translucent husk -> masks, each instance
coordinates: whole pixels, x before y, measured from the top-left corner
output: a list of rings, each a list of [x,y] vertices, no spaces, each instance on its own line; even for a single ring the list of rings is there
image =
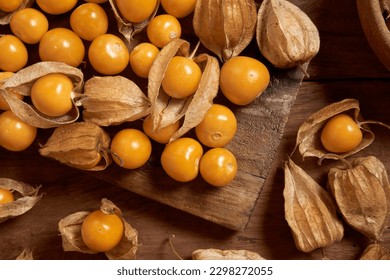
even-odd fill
[[[343,238],[344,230],[342,222],[337,218],[337,207],[331,195],[313,179],[301,168],[290,159],[285,162],[284,170],[285,178],[285,185],[283,193],[284,199],[285,217],[292,232],[296,246],[300,251],[309,252],[319,248],[323,248],[331,246],[334,242],[339,241]]]
[[[318,53],[320,46],[320,40],[319,33],[316,26],[307,15],[297,6],[286,0],[264,0],[261,4],[258,12],[256,37],[258,46],[262,54],[266,58],[275,66],[279,68],[291,68],[296,66],[300,66],[309,61]]]
[[[199,38],[202,44],[208,49],[217,55],[221,61],[225,61],[233,57],[238,55],[247,47],[254,37],[257,19],[256,3],[252,0],[198,0],[195,8],[193,20],[193,25],[195,33]]]
[[[107,199],[103,197],[100,208],[104,213],[115,214],[119,216],[123,222],[124,226],[124,233],[122,239],[116,247],[109,251],[105,252],[106,257],[111,260],[131,260],[136,259],[136,253],[138,246],[138,233],[122,216],[121,210],[113,203]],[[67,216],[59,221],[58,227],[62,238],[63,251],[74,251],[89,254],[97,254],[97,252],[88,248],[83,241],[81,234],[81,227],[84,220],[91,212],[87,211],[81,211]]]
[[[121,76],[106,76],[102,77],[94,77],[85,82],[84,91],[79,102],[83,107],[83,121],[90,122],[102,126],[117,125],[126,122],[137,120],[150,114],[150,103],[147,97],[133,81]]]
[[[30,96],[33,83],[39,78],[48,74],[55,73],[60,73],[66,75],[73,81],[74,85],[73,93],[74,95],[82,93],[83,81],[83,72],[77,68],[73,67],[61,62],[38,62],[19,71],[6,80],[4,82],[0,89],[0,94],[3,95],[10,108],[14,113],[16,115],[27,123],[38,128],[49,128],[56,127],[60,125],[67,124],[74,122],[79,118],[80,112],[72,96],[73,107],[67,114],[57,117],[50,117],[41,113],[32,105],[23,100],[22,101],[7,91],[15,91],[24,96]]]
[[[258,253],[247,250],[226,250],[214,249],[210,248],[212,249],[201,249],[195,250],[192,254],[192,259],[195,260],[265,260],[265,258],[264,258],[258,254]]]
[[[148,79],[148,97],[151,103],[151,113],[150,117],[153,118],[153,129],[158,130],[185,118],[184,119],[178,131],[172,136],[171,140],[179,138],[202,121],[205,115],[213,103],[213,99],[216,97],[219,87],[219,76],[220,68],[217,59],[207,54],[200,54],[192,59],[201,67],[202,75],[197,91],[192,95],[186,98],[172,98],[165,93],[161,85],[165,72],[170,61],[174,56],[179,55],[187,57],[193,57],[189,53],[190,43],[182,39],[174,39],[161,50],[155,59],[150,71]]]
[[[0,25],[5,25],[9,24],[12,17],[16,12],[25,8],[31,7],[34,4],[35,0],[23,0],[19,8],[12,12],[5,12],[0,10]],[[6,0],[8,1],[10,0]]]
[[[369,245],[368,245],[360,257],[360,260],[390,260],[390,251],[385,247],[381,244],[377,243],[373,243]]]
[[[27,212],[31,209],[39,202],[42,197],[42,194],[38,195],[39,187],[34,187],[26,183],[11,179],[7,178],[0,178],[0,187],[12,191],[16,200],[4,204],[0,204],[0,223],[12,218],[22,215]]]
[[[382,162],[373,156],[368,156],[341,161],[344,162],[330,169],[328,175],[328,186],[333,196],[344,219],[351,227],[360,232],[369,238],[378,241],[383,240],[383,233],[388,225],[390,214],[390,186],[386,170]]]
[[[39,149],[39,153],[43,156],[49,157],[62,163],[75,168],[93,171],[98,171],[103,170],[113,162],[109,152],[110,140],[111,142],[110,136],[102,128],[95,124],[84,122],[76,122],[74,123],[60,126],[55,129],[50,137],[44,145]]]

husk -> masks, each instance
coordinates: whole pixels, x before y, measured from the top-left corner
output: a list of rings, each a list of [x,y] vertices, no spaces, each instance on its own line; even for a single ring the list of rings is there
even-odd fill
[[[320,135],[322,129],[330,118],[341,113],[348,113],[352,114],[354,119],[358,124],[361,119],[359,103],[356,99],[345,99],[338,102],[329,104],[313,114],[302,123],[298,130],[296,140],[296,144],[294,150],[299,147],[299,151],[303,158],[308,157],[317,157],[323,159],[332,159],[336,160],[350,156],[366,148],[373,142],[375,137],[373,132],[366,126],[362,125],[360,127],[363,134],[363,138],[360,144],[353,150],[347,153],[333,154],[326,151],[321,142]]]
[[[258,253],[246,250],[231,250],[209,249],[197,249],[199,250],[195,250],[192,254],[192,259],[195,260],[265,260],[265,258],[264,258],[258,254]]]
[[[137,120],[150,114],[150,103],[147,97],[133,81],[121,76],[105,76],[103,77],[94,77],[85,82],[84,93],[79,101],[83,107],[83,121],[90,122],[102,126],[118,125],[122,123]]]
[[[99,126],[91,123],[83,122],[77,122],[70,124],[64,125],[56,128],[46,143],[39,149],[39,153],[43,156],[51,158],[71,167],[93,171],[98,171],[103,170],[112,163],[112,159],[109,152],[108,152],[110,144],[110,136]]]
[[[118,31],[123,35],[126,40],[128,44],[129,49],[131,49],[133,44],[132,43],[134,35],[142,31],[155,16],[157,14],[160,4],[160,0],[157,1],[157,4],[155,9],[151,16],[143,22],[137,23],[128,22],[127,20],[122,17],[116,4],[116,0],[109,0],[111,7],[117,21]]]
[[[33,250],[31,249],[23,249],[23,250],[20,255],[15,259],[17,260],[34,260],[33,255]]]
[[[206,54],[201,54],[193,59],[200,67],[202,71],[202,75],[198,89],[194,94],[186,98],[177,99],[171,97],[165,93],[161,85],[166,69],[171,59],[176,55],[189,56],[189,51],[190,43],[182,39],[174,39],[161,50],[155,59],[150,71],[148,79],[148,97],[151,103],[151,114],[150,116],[153,120],[153,129],[158,130],[176,122],[180,120],[184,117],[184,121],[178,131],[172,136],[171,141],[180,137],[201,122],[209,109],[213,105],[213,100],[217,95],[219,87],[219,76],[220,68],[217,59]]]
[[[10,94],[6,91],[15,91],[24,96],[30,96],[31,88],[34,82],[39,78],[48,74],[55,73],[60,73],[69,77],[74,83],[73,94],[79,94],[82,92],[83,82],[83,72],[77,68],[73,67],[61,62],[38,62],[19,71],[6,80],[0,89],[0,92],[4,97],[13,113],[27,123],[38,128],[49,128],[56,127],[60,125],[67,124],[74,122],[79,118],[80,112],[72,97],[73,106],[71,110],[65,115],[58,117],[50,117],[42,114],[31,105],[23,100],[21,100]]]
[[[204,46],[218,56],[221,61],[225,61],[233,57],[238,55],[247,47],[254,37],[257,19],[256,3],[252,0],[198,0],[194,12],[193,23],[194,31]]]
[[[12,12],[5,12],[0,10],[0,25],[5,25],[9,24],[12,17],[16,12],[25,8],[31,7],[34,4],[35,0],[23,0],[19,8],[16,10]]]
[[[122,219],[124,226],[124,234],[118,245],[110,251],[105,252],[106,257],[111,260],[132,260],[136,258],[136,253],[138,246],[138,233],[127,221],[123,219],[120,209],[113,203],[107,199],[103,198],[101,202],[101,210],[106,213],[114,213]],[[63,251],[75,251],[88,254],[97,254],[97,252],[88,248],[82,240],[81,231],[81,227],[84,220],[91,212],[87,211],[80,211],[67,216],[59,221],[58,228],[62,238]]]
[[[385,168],[383,164],[375,157],[371,156],[368,157],[346,160],[348,164],[335,166],[329,170],[328,177],[328,186],[335,199],[342,216],[349,225],[369,238],[378,241],[383,239],[383,232],[388,224],[390,212],[390,187]]]
[[[306,252],[310,252],[316,249],[331,246],[334,242],[339,241],[343,238],[344,231],[342,222],[338,218],[336,212],[337,208],[330,194],[316,182],[301,168],[290,159],[285,162],[284,170],[285,178],[285,185],[283,193],[284,199],[285,217],[288,224],[292,231],[296,247],[301,251]]]
[[[26,183],[19,181],[7,178],[0,178],[0,186],[3,188],[14,192],[15,200],[11,202],[3,204],[0,204],[0,223],[12,218],[19,216],[27,212],[33,208],[38,202],[42,198],[42,194],[38,195],[39,187],[34,187]]]
[[[257,24],[256,38],[258,46],[262,54],[266,58],[275,66],[279,68],[291,68],[295,66],[302,65],[310,60],[318,53],[320,46],[320,40],[319,33],[316,26],[307,15],[297,6],[286,0],[264,0],[260,6],[258,13]]]
[[[382,245],[378,243],[373,243],[369,245],[368,245],[360,257],[360,260],[390,260],[390,251]]]

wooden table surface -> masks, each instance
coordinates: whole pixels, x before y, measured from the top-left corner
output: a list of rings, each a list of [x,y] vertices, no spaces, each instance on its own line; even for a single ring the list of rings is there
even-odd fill
[[[39,203],[27,213],[0,225],[0,259],[14,259],[25,248],[31,248],[35,259],[106,259],[104,254],[90,255],[63,251],[58,229],[58,221],[65,216],[78,211],[95,209],[103,197],[110,199],[123,211],[124,217],[138,232],[140,245],[137,252],[137,258],[145,260],[178,259],[168,242],[173,234],[172,244],[183,259],[190,259],[193,250],[204,248],[233,249],[245,249],[258,252],[266,259],[322,259],[324,254],[328,259],[357,259],[369,242],[365,237],[346,226],[344,239],[323,251],[317,250],[311,253],[302,253],[296,249],[290,230],[284,218],[284,203],[282,194],[284,183],[282,164],[294,147],[297,129],[306,118],[319,109],[333,102],[348,98],[354,98],[360,101],[362,114],[365,118],[390,123],[390,74],[373,53],[362,31],[354,0],[329,0],[309,1],[299,0],[293,2],[299,5],[312,19],[320,31],[321,47],[319,54],[312,60],[308,70],[310,76],[304,80],[297,97],[270,171],[247,228],[241,232],[231,230],[140,196],[79,171],[41,157],[30,157],[23,153],[12,153],[0,149],[0,177],[7,177],[35,185],[42,185],[43,199],[44,203]],[[372,129],[376,135],[375,143],[357,155],[376,155],[390,171],[390,131],[374,125]],[[299,156],[293,158],[305,168],[321,184],[326,184],[326,169],[334,163],[326,161],[320,167],[315,160],[307,159],[302,163]],[[384,245],[390,249],[390,230],[386,229]]]

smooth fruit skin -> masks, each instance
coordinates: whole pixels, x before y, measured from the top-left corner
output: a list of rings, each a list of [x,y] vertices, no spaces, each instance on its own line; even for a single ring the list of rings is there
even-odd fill
[[[203,154],[203,149],[200,143],[194,139],[186,137],[184,137],[175,140],[166,145],[161,156],[161,163],[164,170],[170,177],[177,181],[182,182],[188,182],[194,180],[197,176],[199,172],[199,162]]]
[[[13,35],[7,35],[1,36],[0,34],[0,69],[4,71],[11,72],[16,72],[20,70],[27,64],[28,60],[28,53],[27,49],[22,41],[17,37]]]
[[[149,160],[152,150],[152,146],[150,141],[147,135],[141,131],[137,129],[129,128],[125,128],[116,133],[112,140],[111,145],[111,151],[113,154],[113,158],[116,163],[123,168],[130,169],[134,169],[138,168],[142,166]]]
[[[170,140],[174,133],[178,131],[180,127],[180,121],[178,121],[158,130],[153,130],[153,125],[152,118],[149,117],[144,120],[143,125],[143,130],[145,134],[155,141],[162,144],[167,144]]]
[[[166,12],[167,13],[177,18],[183,18],[193,13],[194,12],[197,0],[161,0],[161,5]]]
[[[227,107],[223,105],[219,104],[213,104],[206,114],[202,122],[198,124],[195,128],[195,132],[197,137],[200,142],[206,146],[211,147],[222,147],[228,144],[234,137],[237,131],[237,120],[234,113]]]
[[[147,26],[146,30],[149,41],[157,47],[162,48],[172,40],[176,38],[180,38],[182,32],[181,25],[177,18],[173,16],[166,14],[161,14],[156,16],[151,20]]]
[[[43,13],[36,9],[32,8],[24,8],[24,9],[17,11],[12,17],[10,21],[10,27],[12,32],[25,43],[30,44],[34,44],[39,43],[44,34],[48,31],[49,25],[48,19]]]
[[[230,59],[223,64],[221,68],[220,79],[220,88],[225,97],[234,104],[239,105],[247,105],[256,99],[268,86],[270,82],[270,74],[268,68],[263,63],[256,59],[245,56],[237,56]]]
[[[0,204],[4,204],[6,203],[13,202],[14,200],[14,196],[12,192],[10,190],[3,188],[0,187]]]
[[[0,72],[0,86],[2,86],[3,85],[5,80],[11,77],[14,73],[12,72]],[[0,95],[0,110],[5,110],[3,111],[10,110],[10,108],[3,95]],[[8,90],[8,93],[14,96],[20,100],[21,100],[25,97],[16,91],[12,91]]]
[[[36,137],[38,129],[26,123],[19,118],[11,111],[4,111],[0,116],[0,145],[4,148],[11,151],[22,151],[29,147],[34,141]]]
[[[195,93],[199,85],[202,76],[202,72],[199,66],[192,60],[186,57],[180,56],[174,56],[169,63],[165,72],[164,77],[162,81],[162,88],[164,89],[165,93],[174,98],[184,98],[189,96]]]
[[[41,77],[35,81],[31,89],[31,99],[34,106],[42,113],[48,116],[55,117],[61,116],[65,114],[71,110],[73,105],[71,98],[71,96],[74,85],[71,79],[64,74],[56,73],[52,73]]]
[[[53,61],[62,62],[74,67],[78,67],[84,59],[85,52],[85,48],[83,43],[80,37],[70,29],[60,27],[49,30],[42,38],[39,44],[39,56],[42,61]]]
[[[89,61],[94,69],[96,71],[104,75],[115,75],[120,73],[125,70],[125,69],[129,63],[129,52],[126,46],[122,40],[118,36],[111,34],[104,34],[95,38],[92,42],[90,46],[88,51],[88,55]]]
[[[116,0],[116,4],[120,13],[123,17],[123,18],[132,23],[138,23],[142,22],[150,17],[153,13],[156,8],[157,4],[157,0]]]
[[[159,52],[159,50],[156,46],[148,42],[144,42],[137,45],[130,53],[129,59],[130,65],[134,73],[138,76],[142,78],[148,78],[149,72],[152,65],[155,59]]]
[[[85,245],[91,249],[98,252],[106,252],[112,249],[118,245],[124,233],[124,226],[122,220],[115,214],[107,214],[99,210],[95,210],[88,215],[84,220],[82,224],[81,231],[81,235]]]
[[[36,0],[36,2],[40,8],[44,11],[49,14],[56,15],[63,14],[67,12],[68,12],[75,7],[78,1],[79,0],[56,0],[58,1],[50,0]]]
[[[361,143],[363,136],[362,132],[359,126],[352,117],[346,114],[338,114],[327,121],[321,132],[321,142],[326,150],[330,152],[337,153],[343,153],[348,152],[353,150]]]
[[[237,162],[235,157],[233,153],[228,150],[224,148],[214,148],[207,151],[203,156],[200,162],[200,173],[202,178],[207,182],[213,186],[222,187],[227,185],[236,178],[237,170]]]
[[[24,0],[1,0],[0,3],[0,10],[6,12],[12,12],[18,9],[21,5],[23,1]]]
[[[91,41],[97,37],[106,33],[108,29],[108,18],[106,13],[104,9],[100,5],[93,3],[86,3],[77,7],[72,13],[70,17],[70,24],[73,31],[81,38],[87,41]]]

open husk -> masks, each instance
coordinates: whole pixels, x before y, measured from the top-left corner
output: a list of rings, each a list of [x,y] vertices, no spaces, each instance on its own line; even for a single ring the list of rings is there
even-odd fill
[[[103,197],[100,208],[103,212],[112,214],[113,213],[117,215],[122,219],[124,226],[124,233],[121,240],[117,246],[109,251],[105,252],[106,257],[111,260],[131,260],[136,259],[136,253],[138,246],[138,233],[122,216],[121,210],[113,203],[109,200],[104,198]],[[62,238],[63,251],[74,251],[89,254],[97,254],[97,252],[88,248],[83,241],[81,234],[81,227],[84,220],[91,212],[87,211],[80,211],[67,216],[59,221],[58,228]]]
[[[57,117],[49,117],[39,112],[32,104],[18,98],[8,92],[9,91],[13,91],[25,96],[30,96],[33,83],[39,78],[48,74],[55,73],[60,73],[66,75],[73,81],[74,85],[73,93],[76,95],[82,93],[83,87],[83,72],[77,68],[73,67],[61,62],[38,62],[19,71],[6,80],[4,82],[0,89],[0,94],[2,94],[14,114],[27,123],[38,128],[50,128],[74,122],[79,118],[80,112],[72,97],[73,106],[71,110],[65,115]]]
[[[285,217],[292,232],[296,247],[301,251],[306,252],[310,252],[316,249],[331,246],[334,242],[339,241],[343,238],[344,230],[342,222],[337,218],[337,207],[331,195],[313,179],[301,168],[290,159],[285,162],[284,170],[285,178],[285,185],[283,193],[284,199]]]
[[[71,124],[61,126],[56,128],[46,143],[39,149],[39,153],[43,156],[49,157],[62,163],[75,168],[93,171],[97,171],[104,170],[112,161],[109,151],[110,142],[111,140],[109,135],[102,128],[95,124],[84,122],[76,122]]]
[[[107,76],[103,77],[94,77],[85,82],[84,93],[79,101],[84,109],[82,114],[84,121],[93,123],[102,126],[118,125],[122,123],[137,120],[150,114],[150,102],[146,96],[134,82],[122,76]]]
[[[265,260],[265,258],[264,258],[258,254],[258,253],[246,250],[231,250],[209,249],[197,249],[199,250],[195,250],[192,254],[192,259],[195,260]]]
[[[247,47],[254,37],[257,19],[256,3],[252,0],[198,0],[195,8],[193,20],[193,25],[195,33],[198,37],[203,45],[219,57],[221,61],[225,61],[233,57],[238,55]]]
[[[360,257],[360,260],[390,260],[390,251],[381,244],[377,243],[373,243],[369,245],[368,245]]]
[[[212,105],[214,99],[218,93],[219,85],[219,78],[220,68],[217,59],[207,54],[200,54],[192,59],[201,67],[202,75],[198,88],[194,94],[185,98],[173,98],[166,94],[161,86],[164,75],[170,61],[175,55],[181,55],[189,58],[189,53],[190,43],[182,39],[174,39],[161,50],[155,59],[150,71],[148,79],[148,97],[151,103],[151,113],[150,117],[153,119],[153,129],[158,130],[185,118],[184,119],[178,131],[172,136],[171,140],[179,138],[202,121],[205,115]]]
[[[341,113],[350,114],[359,125],[362,119],[360,112],[359,102],[354,99],[345,99],[338,102],[332,103],[324,107],[307,118],[298,129],[295,149],[298,148],[300,153],[303,157],[317,157],[321,159],[336,159],[344,158],[357,153],[367,147],[373,142],[375,137],[373,132],[364,124],[360,125],[363,134],[363,138],[361,142],[354,150],[345,153],[335,154],[328,152],[323,146],[321,142],[320,136],[322,129],[330,118]]]
[[[16,12],[25,8],[31,7],[34,4],[35,0],[23,0],[19,8],[12,12],[7,12],[0,10],[0,25],[5,25],[9,24],[12,17]]]
[[[34,187],[26,183],[11,179],[7,178],[0,178],[0,187],[12,191],[16,200],[4,204],[0,204],[0,223],[12,218],[19,216],[25,213],[34,207],[40,200],[42,198],[42,194],[38,195],[39,187]]]

